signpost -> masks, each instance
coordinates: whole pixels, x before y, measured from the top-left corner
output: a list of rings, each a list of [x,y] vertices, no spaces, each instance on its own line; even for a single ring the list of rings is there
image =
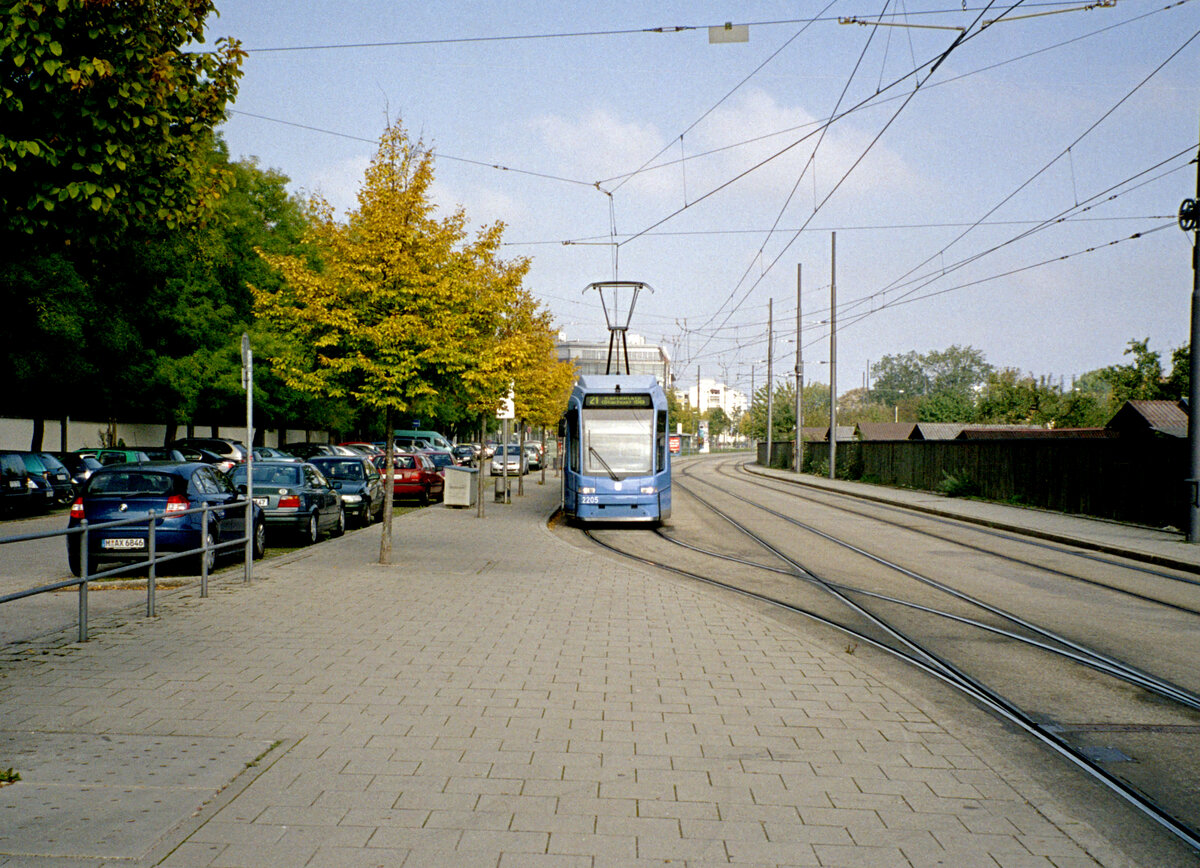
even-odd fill
[[[241,351],[242,363],[242,385],[246,393],[246,478],[245,535],[247,542],[245,553],[244,582],[251,582],[254,544],[253,495],[253,357],[248,334],[244,333],[242,337]]]

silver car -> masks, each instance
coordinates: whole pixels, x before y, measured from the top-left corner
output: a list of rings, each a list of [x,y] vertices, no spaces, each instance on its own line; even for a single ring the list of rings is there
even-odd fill
[[[491,475],[495,476],[504,474],[513,475],[525,475],[528,471],[528,460],[526,455],[518,444],[510,444],[506,446],[498,446],[491,460]]]

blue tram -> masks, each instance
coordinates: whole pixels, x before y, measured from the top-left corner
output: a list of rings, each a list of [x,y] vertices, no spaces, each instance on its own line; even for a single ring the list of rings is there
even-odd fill
[[[574,387],[560,429],[564,447],[562,507],[567,516],[581,521],[658,523],[671,516],[671,489],[667,399],[664,391],[654,376],[610,375],[582,375]]]

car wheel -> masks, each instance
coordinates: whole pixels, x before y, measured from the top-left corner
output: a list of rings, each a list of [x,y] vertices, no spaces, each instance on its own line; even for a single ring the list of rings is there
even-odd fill
[[[336,537],[340,537],[345,533],[346,527],[346,519],[344,509],[339,505],[336,524],[334,528],[331,532],[331,536]]]
[[[261,521],[255,524],[252,545],[252,558],[256,560],[261,559],[265,556],[266,544],[266,533],[265,522]]]
[[[425,486],[422,490],[418,500],[421,505],[428,505],[430,502],[430,486]]]
[[[195,556],[194,563],[195,574],[199,575],[206,570],[210,573],[215,565],[217,552],[215,548],[217,541],[213,531],[207,532],[205,546],[207,550],[202,552]]]
[[[372,523],[374,517],[373,512],[374,507],[369,498],[364,499],[360,522],[362,527],[366,527]]]
[[[318,515],[315,511],[310,516],[306,527],[302,533],[302,539],[301,541],[303,545],[311,545],[316,543],[319,538],[319,528]]]

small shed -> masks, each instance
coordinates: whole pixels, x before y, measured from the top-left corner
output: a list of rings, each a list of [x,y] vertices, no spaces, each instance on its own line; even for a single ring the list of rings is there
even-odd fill
[[[1106,425],[1106,429],[1121,437],[1153,437],[1188,438],[1188,415],[1186,402],[1167,400],[1130,400],[1123,405]]]
[[[918,422],[910,439],[915,440],[954,440],[966,426],[962,423],[940,423]]]
[[[895,423],[877,423],[861,422],[856,427],[856,438],[865,441],[901,441],[911,439],[917,424],[909,422]]]

